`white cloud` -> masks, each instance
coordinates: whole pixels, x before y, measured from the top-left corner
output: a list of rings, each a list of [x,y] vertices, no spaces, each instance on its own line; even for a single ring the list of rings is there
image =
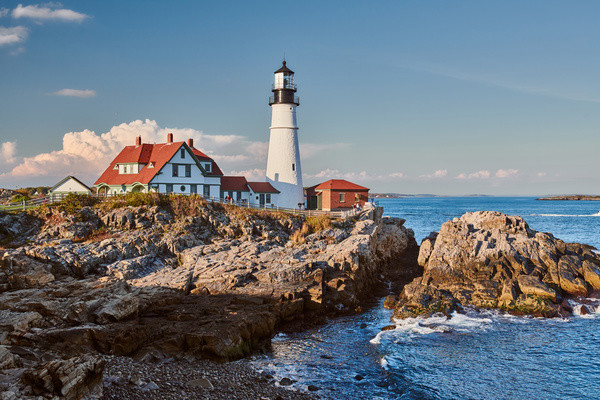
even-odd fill
[[[12,164],[16,162],[16,142],[5,142],[0,144],[0,160],[3,165]]]
[[[5,8],[0,8],[0,17],[3,17],[7,15],[10,11],[9,9]]]
[[[462,173],[457,176],[456,175],[456,179],[486,179],[490,178],[491,174],[489,171],[485,170],[481,170],[476,172],[468,174]]]
[[[71,10],[58,8],[61,5],[50,5],[47,7],[40,5],[33,5],[23,6],[20,4],[12,11],[12,16],[17,19],[22,18],[30,18],[39,21],[52,21],[73,22],[80,23],[89,17],[88,15]]]
[[[538,172],[536,175],[539,177],[544,177],[548,174],[545,172]]]
[[[436,170],[434,173],[430,174],[424,174],[419,176],[419,178],[427,179],[442,178],[447,176],[448,171],[444,169],[445,170],[443,170],[439,169],[441,170]]]
[[[9,45],[23,42],[27,39],[28,33],[27,28],[21,26],[12,27],[8,28],[4,27],[0,27],[0,46]]]
[[[244,176],[249,181],[265,181],[265,173],[266,173],[265,169],[257,168],[253,168],[255,169],[242,170],[238,171],[234,170],[230,171],[227,175],[238,176]]]
[[[516,169],[500,169],[496,172],[495,176],[498,178],[505,178],[512,177],[517,175],[519,171]]]
[[[86,90],[70,89],[61,89],[56,92],[52,93],[53,95],[64,96],[75,97],[84,98],[88,98],[95,97],[97,93],[93,90],[85,89]]]

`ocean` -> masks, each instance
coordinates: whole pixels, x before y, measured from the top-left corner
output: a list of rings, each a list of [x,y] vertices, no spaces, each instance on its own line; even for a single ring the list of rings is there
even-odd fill
[[[273,340],[271,353],[254,357],[252,361],[255,368],[273,375],[276,379],[287,377],[295,381],[290,389],[306,391],[309,384],[319,387],[318,396],[327,399],[508,399],[600,399],[600,314],[550,319],[517,317],[490,311],[455,314],[450,318],[407,319],[396,324],[396,329],[382,332],[382,328],[390,324],[391,311],[383,309],[381,300],[361,314],[329,320],[327,324],[299,333],[277,335]],[[430,198],[382,199],[377,202],[385,208],[385,215],[405,218],[407,227],[413,229],[418,243],[431,232],[439,230],[442,223],[469,211],[492,210],[522,216],[533,229],[550,233],[564,241],[585,243],[600,248],[600,201],[538,201],[530,197],[435,197]]]

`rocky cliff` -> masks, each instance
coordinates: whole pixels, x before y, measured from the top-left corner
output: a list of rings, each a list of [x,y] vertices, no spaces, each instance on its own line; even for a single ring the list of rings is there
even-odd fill
[[[266,344],[281,324],[314,315],[354,312],[380,283],[388,279],[409,279],[417,275],[418,266],[410,260],[417,250],[412,231],[405,228],[401,219],[382,218],[380,209],[369,209],[353,220],[326,222],[324,226],[289,215],[248,210],[179,198],[175,203],[156,205],[70,208],[48,207],[33,212],[0,216],[0,229],[5,247],[0,254],[0,389],[17,396],[54,395],[69,399],[97,395],[102,389],[103,355],[180,354],[223,359],[240,358]]]
[[[444,223],[439,233],[433,233],[421,243],[418,262],[424,269],[423,275],[405,286],[397,302],[388,299],[387,305],[394,308],[394,317],[401,318],[423,315],[427,316],[437,312],[448,313],[466,306],[481,308],[496,308],[517,314],[528,314],[547,317],[566,315],[572,312],[572,298],[584,303],[587,296],[597,296],[600,289],[600,257],[591,246],[573,243],[566,243],[549,234],[532,230],[521,217],[507,215],[497,212],[474,212]]]

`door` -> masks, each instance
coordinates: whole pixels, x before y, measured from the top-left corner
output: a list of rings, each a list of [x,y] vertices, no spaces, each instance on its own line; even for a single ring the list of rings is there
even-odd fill
[[[259,196],[259,202],[260,206],[264,206],[265,204],[265,194],[263,193],[262,192]]]

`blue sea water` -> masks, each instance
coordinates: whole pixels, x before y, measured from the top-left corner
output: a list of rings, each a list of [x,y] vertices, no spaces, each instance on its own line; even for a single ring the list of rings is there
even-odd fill
[[[495,312],[470,312],[466,314],[454,314],[449,320],[443,317],[408,319],[396,323],[396,329],[381,332],[382,327],[390,325],[391,311],[383,309],[380,302],[362,314],[334,319],[327,324],[304,332],[275,336],[272,353],[255,357],[253,363],[257,369],[266,371],[278,378],[288,377],[296,381],[291,390],[306,390],[310,383],[320,388],[317,394],[326,399],[521,399],[600,399],[600,314],[558,319],[516,317]],[[600,248],[600,202],[586,201],[540,201],[527,197],[455,197],[451,198],[415,198],[378,200],[386,215],[405,218],[406,226],[413,229],[418,243],[432,231],[437,231],[442,223],[469,211],[493,210],[523,217],[533,229],[548,232],[566,241],[586,243]]]

